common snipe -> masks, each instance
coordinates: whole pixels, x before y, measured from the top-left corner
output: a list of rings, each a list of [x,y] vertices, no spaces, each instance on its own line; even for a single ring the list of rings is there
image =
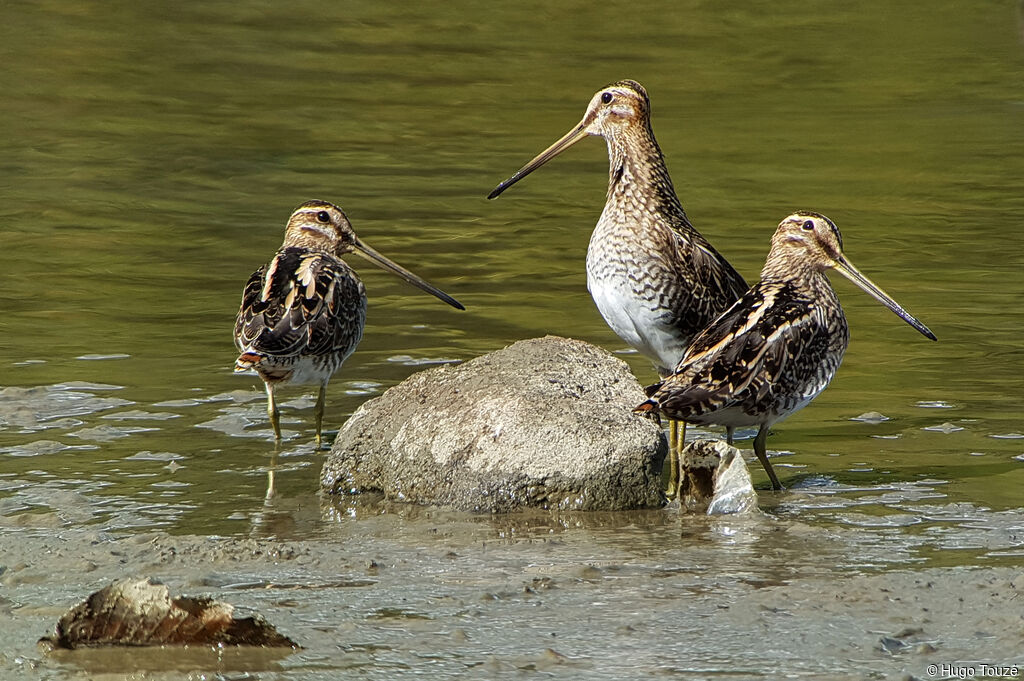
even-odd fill
[[[610,163],[607,200],[590,240],[586,264],[588,288],[603,319],[622,340],[651,360],[662,378],[670,375],[693,338],[749,288],[742,277],[691,224],[676,193],[651,126],[649,97],[644,87],[632,80],[621,80],[602,88],[593,96],[580,123],[493,190],[488,198],[493,198],[586,136],[595,135],[606,139]],[[672,451],[677,451],[682,441],[674,422],[670,428]]]
[[[283,245],[270,262],[253,273],[245,286],[234,330],[235,343],[240,353],[235,363],[236,373],[254,369],[265,384],[268,399],[267,410],[276,438],[281,439],[279,411],[275,399],[275,388],[285,384],[320,385],[315,410],[317,447],[322,443],[322,426],[326,389],[329,380],[360,342],[365,324],[367,299],[364,286],[352,268],[340,258],[351,251],[460,310],[464,308],[458,301],[370,248],[357,237],[343,211],[330,202],[315,200],[304,203],[294,211],[288,221]]]
[[[637,407],[637,411],[657,413],[694,424],[726,425],[730,445],[734,427],[760,426],[752,447],[770,478],[773,489],[782,489],[766,453],[766,439],[770,426],[807,405],[829,384],[840,364],[848,344],[849,332],[843,309],[825,273],[833,268],[885,305],[929,339],[936,340],[934,334],[853,266],[843,253],[841,233],[830,219],[815,212],[797,212],[783,220],[772,238],[770,251],[759,281],[696,337],[671,376],[648,388],[650,399]]]

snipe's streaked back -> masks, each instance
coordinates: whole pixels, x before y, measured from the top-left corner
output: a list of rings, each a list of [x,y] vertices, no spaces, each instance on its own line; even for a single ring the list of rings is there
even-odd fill
[[[804,407],[827,386],[841,363],[850,338],[845,315],[825,273],[834,268],[893,311],[927,338],[936,339],[933,333],[860,272],[845,258],[840,230],[825,216],[811,212],[797,212],[783,220],[772,238],[771,249],[759,281],[694,340],[673,375],[647,389],[651,399],[637,407],[638,411],[655,412],[690,423],[726,425],[730,443],[734,427],[759,425],[753,448],[768,474],[774,489],[782,489],[765,452],[769,426]]]
[[[607,201],[591,237],[587,258],[587,285],[603,318],[621,339],[651,359],[663,377],[672,372],[692,338],[748,288],[741,276],[690,223],[675,191],[650,124],[650,103],[646,90],[637,81],[623,80],[601,89],[593,97],[581,122],[489,194],[492,198],[589,134],[606,139],[610,162]]]
[[[299,206],[288,220],[284,243],[270,262],[252,274],[245,287],[234,330],[235,343],[240,353],[235,363],[235,372],[255,370],[265,384],[268,400],[268,413],[276,438],[281,439],[279,412],[275,398],[275,388],[284,384],[320,385],[315,411],[317,445],[320,446],[326,388],[330,379],[360,342],[365,324],[367,301],[364,285],[350,266],[340,257],[354,251],[380,267],[459,309],[465,309],[458,301],[370,248],[357,237],[343,211],[330,202],[313,200]]]

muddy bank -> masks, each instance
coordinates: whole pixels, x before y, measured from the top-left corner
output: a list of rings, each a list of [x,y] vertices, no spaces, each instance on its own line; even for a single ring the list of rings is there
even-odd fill
[[[23,518],[0,529],[0,678],[124,678],[141,668],[152,678],[179,678],[183,672],[250,673],[273,679],[321,679],[358,671],[364,679],[416,676],[477,678],[502,672],[542,671],[552,678],[627,678],[683,675],[687,678],[780,678],[791,674],[833,679],[928,678],[927,664],[969,659],[994,663],[1020,662],[1024,576],[1006,567],[952,568],[886,564],[892,538],[885,529],[822,528],[773,517],[681,518],[672,511],[481,516],[381,504],[343,505],[328,502],[320,509],[325,523],[316,538],[300,541],[262,537],[218,538],[152,533],[126,536],[96,531],[38,527],[41,519]],[[294,653],[189,651],[179,655],[140,655],[132,649],[42,654],[35,643],[67,608],[109,581],[127,575],[151,575],[178,592],[210,595],[262,613],[305,649]]]

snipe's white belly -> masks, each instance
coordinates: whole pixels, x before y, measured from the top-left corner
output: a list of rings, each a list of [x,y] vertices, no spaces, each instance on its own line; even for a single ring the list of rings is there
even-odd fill
[[[588,288],[600,313],[608,325],[622,340],[652,361],[663,375],[674,368],[683,355],[688,341],[672,323],[672,312],[664,307],[666,297],[655,287],[655,277],[649,277],[631,262],[603,256],[591,246],[587,260]]]

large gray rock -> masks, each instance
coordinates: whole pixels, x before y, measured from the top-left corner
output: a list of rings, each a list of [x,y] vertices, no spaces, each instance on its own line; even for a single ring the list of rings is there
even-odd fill
[[[529,507],[587,510],[615,510],[661,506],[664,502],[660,474],[668,445],[658,424],[631,412],[646,397],[625,363],[605,351],[584,342],[551,336],[523,341],[460,365],[447,365],[420,372],[361,406],[340,430],[321,473],[321,488],[328,493],[382,492],[389,499],[482,511],[508,511]]]

